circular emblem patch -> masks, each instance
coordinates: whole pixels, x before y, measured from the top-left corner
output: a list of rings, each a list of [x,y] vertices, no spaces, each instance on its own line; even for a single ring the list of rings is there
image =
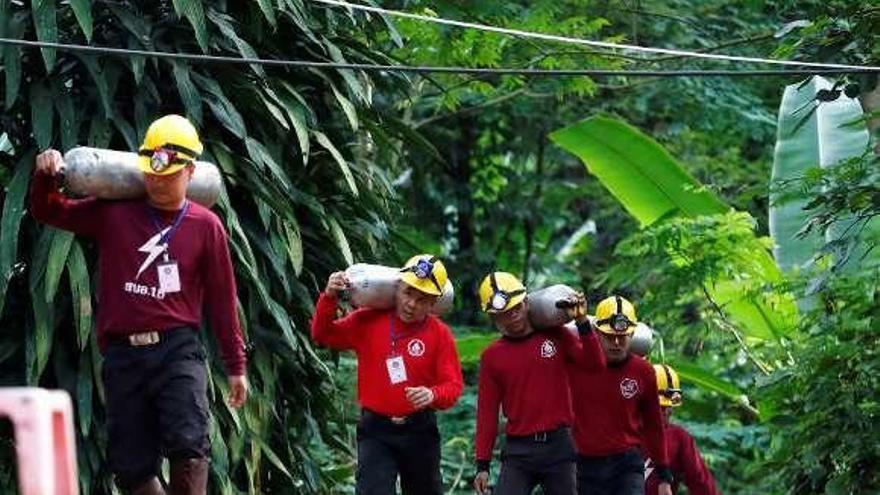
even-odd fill
[[[639,390],[638,383],[634,379],[630,378],[624,378],[620,383],[620,389],[621,393],[624,398],[629,399],[634,397],[638,394]]]
[[[407,349],[410,356],[418,357],[423,355],[425,351],[425,345],[423,341],[419,339],[414,339],[409,342]]]
[[[541,345],[541,357],[545,358],[549,358],[553,357],[556,353],[556,346],[550,339],[542,341],[544,342]]]

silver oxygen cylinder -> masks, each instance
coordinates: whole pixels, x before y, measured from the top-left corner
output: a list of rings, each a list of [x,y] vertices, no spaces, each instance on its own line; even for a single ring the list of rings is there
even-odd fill
[[[654,343],[654,332],[652,328],[643,322],[639,322],[633,334],[629,351],[643,357],[649,355]]]
[[[386,309],[394,306],[398,283],[400,279],[400,270],[396,268],[373,264],[360,263],[349,266],[345,271],[351,285],[345,292],[344,296],[356,307],[364,307],[378,309]],[[447,280],[442,294],[431,311],[436,314],[443,314],[450,310],[454,302],[454,289],[451,283]]]
[[[87,147],[75,147],[64,154],[64,166],[61,172],[63,185],[70,193],[81,196],[90,196],[106,199],[129,199],[143,197],[145,193],[143,173],[138,166],[136,153]],[[187,198],[209,208],[215,203],[221,189],[221,177],[218,169],[212,162],[196,161],[193,176],[187,188]]]
[[[577,292],[572,288],[563,284],[557,284],[532,292],[528,292],[529,317],[533,326],[538,329],[544,329],[562,326],[571,320],[568,315],[566,309],[557,305],[560,301],[564,301],[576,296]]]

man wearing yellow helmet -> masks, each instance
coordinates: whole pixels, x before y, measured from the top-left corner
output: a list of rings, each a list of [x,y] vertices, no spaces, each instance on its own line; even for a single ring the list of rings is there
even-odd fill
[[[340,293],[351,285],[344,271],[330,274],[324,292],[319,296],[311,327],[312,338],[316,343],[338,350],[355,351],[358,361],[358,399],[362,412],[357,431],[358,446],[357,493],[361,495],[386,495],[394,493],[398,474],[405,495],[439,495],[443,493],[440,471],[440,440],[434,411],[452,407],[461,395],[463,380],[460,365],[451,330],[431,312],[449,278],[442,261],[431,255],[424,254],[411,257],[401,270],[394,309],[360,308],[341,318],[335,318]]]
[[[566,367],[570,361],[593,373],[605,367],[601,349],[587,317],[585,299],[580,295],[569,302],[567,311],[579,328],[580,340],[563,327],[536,332],[528,316],[528,299],[525,286],[514,275],[504,272],[493,272],[485,277],[479,289],[480,305],[503,336],[484,351],[480,359],[475,447],[477,464],[474,488],[480,494],[488,493],[490,461],[497,432],[499,407],[506,418],[506,442],[496,492],[503,495],[528,494],[539,484],[546,495],[574,495],[576,491],[574,447],[570,430],[573,419]]]
[[[667,443],[667,450],[670,466],[675,479],[672,484],[672,492],[677,494],[680,483],[684,483],[691,495],[720,495],[713,476],[705,464],[694,439],[684,428],[669,421],[673,409],[682,405],[682,394],[679,377],[676,371],[668,365],[654,365],[657,382],[658,396],[664,419],[664,432]],[[653,461],[649,458],[646,463],[645,495],[658,495],[660,480],[655,470]]]
[[[219,218],[211,211],[186,199],[186,189],[202,146],[194,126],[184,117],[169,114],[151,123],[139,153],[147,195],[146,200],[107,201],[94,198],[68,199],[59,192],[57,178],[64,163],[59,151],[49,149],[37,156],[31,195],[32,214],[38,221],[94,239],[99,249],[98,342],[104,355],[103,378],[106,395],[109,463],[119,485],[125,492],[140,495],[164,495],[158,476],[161,454],[170,459],[170,490],[175,494],[206,494],[209,455],[206,353],[199,337],[203,305],[208,308],[211,329],[218,340],[230,384],[230,405],[241,408],[247,396],[246,359],[236,308],[236,289],[226,233]]]
[[[643,358],[629,353],[632,335],[638,323],[634,306],[622,296],[611,296],[597,304],[595,319],[600,341],[608,366],[599,373],[586,373],[576,367],[569,366],[575,418],[573,432],[578,455],[578,490],[580,495],[642,495],[644,490],[644,460],[641,452],[643,447],[655,461],[655,470],[660,479],[659,495],[671,495],[671,474],[668,465],[654,369]]]

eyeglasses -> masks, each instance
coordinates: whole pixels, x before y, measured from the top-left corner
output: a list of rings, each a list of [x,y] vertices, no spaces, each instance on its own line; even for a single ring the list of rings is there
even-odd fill
[[[493,293],[492,297],[488,300],[485,308],[487,311],[491,309],[496,311],[500,311],[505,309],[511,299],[526,292],[524,289],[519,289],[509,292],[502,290],[498,287],[494,271],[490,275],[490,282]]]
[[[412,266],[402,269],[401,272],[412,272],[419,279],[429,279],[442,294],[443,290],[433,272],[434,264],[437,260],[436,256],[431,258],[421,258]]]

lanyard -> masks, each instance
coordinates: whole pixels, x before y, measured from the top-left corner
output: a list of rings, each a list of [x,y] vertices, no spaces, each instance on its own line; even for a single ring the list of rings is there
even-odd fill
[[[170,228],[160,237],[157,244],[165,247],[164,255],[166,260],[168,259],[168,245],[179,227],[189,208],[190,204],[188,200],[185,200],[183,208],[178,212],[173,221]],[[159,218],[153,207],[149,207],[150,216],[157,230],[161,232],[163,229]]]

